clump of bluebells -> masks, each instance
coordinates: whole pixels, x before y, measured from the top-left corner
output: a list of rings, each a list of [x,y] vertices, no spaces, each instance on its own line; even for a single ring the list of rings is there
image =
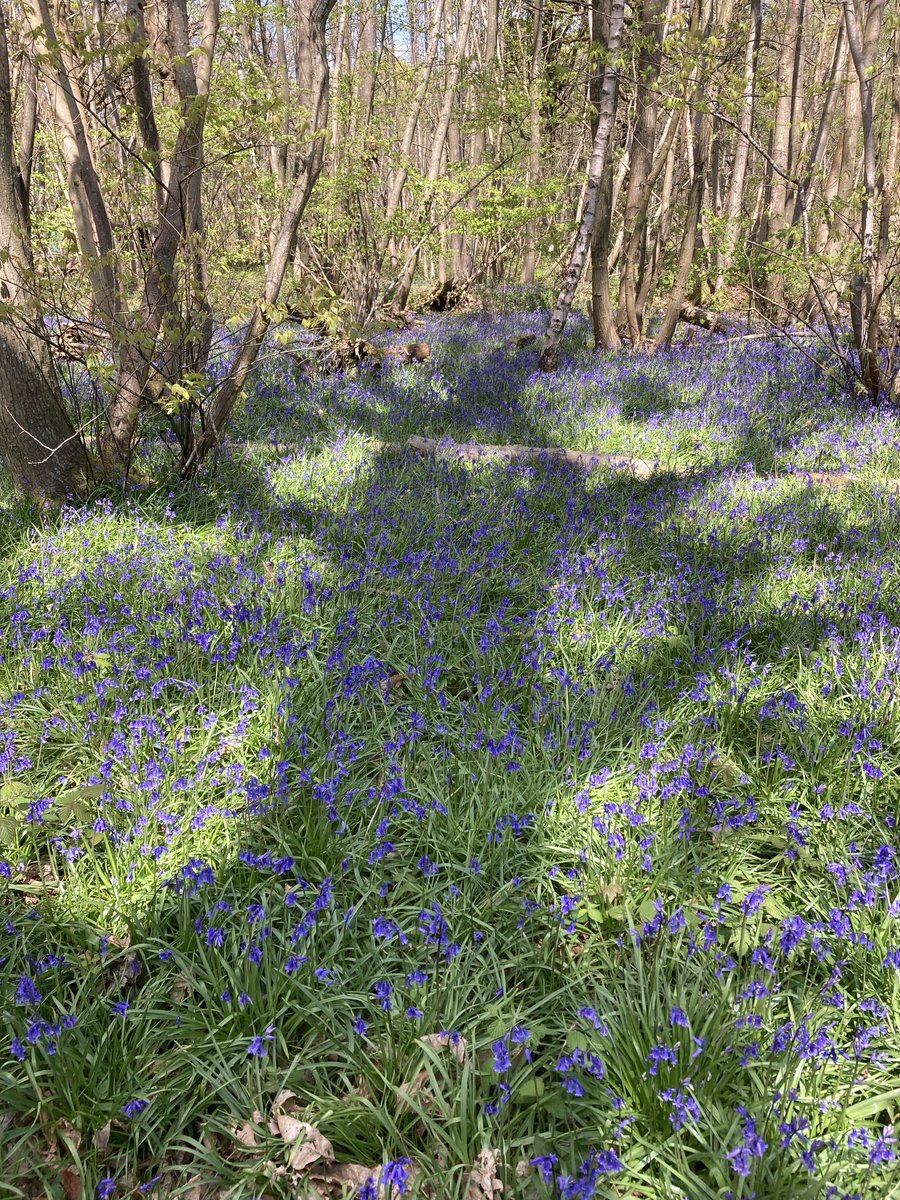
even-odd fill
[[[654,358],[594,359],[577,348],[555,376],[536,376],[533,352],[509,349],[540,315],[471,316],[429,326],[430,365],[324,380],[325,399],[294,374],[290,356],[267,359],[217,471],[178,493],[150,491],[69,511],[35,529],[12,507],[0,512],[4,556],[0,586],[0,964],[4,1182],[22,1191],[50,1190],[74,1145],[85,1195],[168,1194],[200,1172],[250,1196],[297,1183],[274,1133],[280,1113],[319,1131],[339,1164],[355,1163],[358,1194],[466,1196],[471,1165],[490,1150],[507,1196],[680,1195],[691,1178],[699,1196],[884,1196],[897,1166],[890,1093],[898,1071],[898,687],[900,683],[900,501],[877,478],[898,438],[895,418],[825,388],[806,360],[779,345],[684,346]],[[697,468],[644,481],[541,462],[474,465],[382,454],[351,429],[632,451]],[[871,474],[869,489],[820,489],[797,472],[841,464]],[[58,1161],[18,1147],[41,1146],[54,1128]]]

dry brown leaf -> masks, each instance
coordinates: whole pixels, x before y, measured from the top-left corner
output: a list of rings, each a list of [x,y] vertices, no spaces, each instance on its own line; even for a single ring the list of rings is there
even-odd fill
[[[499,1154],[495,1149],[486,1148],[480,1152],[472,1168],[466,1193],[467,1200],[491,1200],[503,1192],[503,1183],[496,1175]]]
[[[59,1132],[65,1139],[72,1148],[76,1151],[80,1148],[82,1141],[82,1133],[66,1120],[64,1119],[59,1122],[58,1128]]]
[[[301,1127],[302,1139],[296,1138],[288,1159],[288,1166],[297,1171],[304,1171],[313,1163],[323,1158],[329,1164],[333,1159],[334,1155],[332,1146],[329,1140],[315,1127],[306,1123],[297,1122]]]
[[[183,1200],[203,1200],[207,1193],[207,1190],[198,1176],[194,1175],[189,1181],[190,1188],[183,1196]]]
[[[100,1155],[106,1154],[110,1138],[111,1126],[111,1122],[107,1122],[104,1126],[95,1133],[93,1139],[93,1145]]]
[[[289,1144],[297,1140],[305,1130],[305,1123],[298,1120],[288,1113],[277,1113],[270,1122],[270,1130]]]
[[[252,1149],[257,1148],[259,1144],[252,1126],[249,1122],[245,1122],[234,1129],[234,1139],[241,1145],[247,1148]]]
[[[360,1097],[364,1099],[372,1099],[373,1093],[366,1075],[359,1075],[356,1080],[354,1087],[348,1093],[346,1098],[356,1097]]]
[[[317,1187],[320,1195],[337,1198],[345,1196],[351,1189],[360,1190],[373,1175],[377,1177],[378,1167],[366,1167],[358,1164],[346,1163],[337,1163],[328,1166],[323,1170],[317,1170],[311,1173],[310,1178]]]
[[[273,1102],[273,1111],[280,1109],[289,1112],[294,1111],[300,1107],[296,1094],[287,1089],[282,1089],[276,1096]]]
[[[135,983],[142,970],[142,965],[138,955],[129,952],[124,958],[115,965],[114,978],[120,989]]]
[[[412,1107],[414,1099],[422,1093],[421,1104],[426,1107],[433,1102],[433,1097],[425,1091],[429,1079],[428,1072],[424,1070],[417,1074],[414,1078],[398,1087],[395,1107],[398,1112],[403,1106]]]
[[[383,699],[387,699],[399,692],[407,678],[406,674],[396,670],[388,679],[384,679],[379,682],[378,687]]]
[[[61,1173],[61,1183],[67,1200],[81,1200],[83,1193],[81,1176],[77,1170],[71,1166],[66,1166]]]
[[[179,1003],[184,1000],[191,994],[193,987],[186,977],[182,975],[178,975],[173,982],[170,994],[171,1000],[175,1003]]]
[[[468,1040],[460,1036],[454,1040],[449,1033],[425,1034],[418,1039],[424,1044],[433,1048],[442,1048],[450,1046],[454,1057],[461,1065],[464,1061],[468,1047]]]

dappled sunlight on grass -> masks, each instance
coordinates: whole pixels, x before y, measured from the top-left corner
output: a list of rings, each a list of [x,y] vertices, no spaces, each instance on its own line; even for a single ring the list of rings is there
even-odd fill
[[[378,452],[371,439],[415,432],[548,444],[566,427],[589,445],[595,414],[648,438],[641,446],[661,459],[696,404],[697,421],[678,437],[717,427],[709,382],[688,393],[689,351],[658,360],[609,399],[603,363],[535,383],[525,361],[491,392],[478,364],[506,362],[498,347],[528,328],[529,316],[433,326],[433,367],[278,388],[277,373],[260,386],[216,470],[192,488],[152,491],[31,527],[16,515],[4,527],[0,733],[4,1022],[0,1148],[10,1195],[54,1188],[63,1165],[77,1163],[84,1184],[168,1195],[203,1184],[213,1196],[295,1196],[313,1180],[340,1196],[322,1158],[296,1171],[275,1115],[285,1088],[294,1113],[328,1139],[336,1162],[398,1172],[415,1194],[464,1198],[478,1153],[493,1148],[508,1196],[799,1197],[887,1194],[894,1152],[887,1126],[897,1113],[897,683],[900,672],[900,503],[873,483],[828,491],[796,478],[764,481],[745,469],[740,429],[723,429],[721,462],[693,457],[694,473],[641,479],[544,463],[470,464]],[[385,399],[395,387],[407,414],[367,406],[365,388]],[[746,388],[756,424],[770,402],[759,382]],[[559,416],[560,398],[568,387],[578,414]],[[804,364],[782,362],[783,387]]]

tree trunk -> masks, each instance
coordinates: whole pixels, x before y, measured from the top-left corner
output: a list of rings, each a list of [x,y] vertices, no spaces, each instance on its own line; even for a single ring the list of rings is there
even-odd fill
[[[358,87],[357,91],[358,111],[357,135],[361,138],[365,137],[371,122],[376,84],[376,56],[377,52],[376,23],[376,0],[362,0],[359,12],[360,25],[357,52]]]
[[[693,264],[697,233],[703,197],[710,138],[712,130],[712,118],[707,112],[695,112],[693,124],[693,169],[691,186],[687,202],[683,235],[675,278],[667,307],[659,330],[653,344],[654,352],[670,343],[681,314]]]
[[[877,399],[881,390],[881,375],[879,359],[878,309],[880,297],[875,294],[873,284],[877,269],[875,237],[878,179],[877,155],[872,72],[882,20],[884,0],[868,0],[865,10],[867,18],[864,38],[859,26],[855,0],[844,0],[844,19],[851,59],[858,78],[863,135],[863,177],[864,193],[860,209],[858,231],[860,247],[858,264],[851,280],[851,323],[862,374],[871,398]]]
[[[26,279],[32,267],[26,220],[13,146],[12,101],[4,6],[0,1],[0,456],[17,490],[38,503],[58,503],[83,491],[91,476],[90,462],[81,438],[73,428],[59,394],[47,345],[34,332],[40,325],[40,312]]]
[[[804,12],[804,0],[788,0],[786,18],[777,76],[778,95],[771,141],[771,169],[766,240],[773,244],[776,257],[784,253],[784,248],[777,243],[788,222],[788,188],[786,176],[790,173],[792,144],[794,132],[792,117],[795,107],[795,92],[797,84],[796,64]],[[776,265],[767,282],[767,293],[776,318],[784,315],[785,289],[784,271],[775,257]]]
[[[327,128],[329,69],[326,40],[327,20],[337,0],[313,0],[298,32],[298,38],[306,43],[307,78],[298,80],[301,97],[309,113],[307,143],[299,159],[302,164],[289,201],[282,217],[267,268],[261,297],[254,310],[239,347],[217,394],[202,419],[202,427],[182,468],[185,477],[194,474],[206,455],[220,442],[239,396],[255,363],[272,318],[272,311],[278,300],[301,219],[322,168],[324,156],[323,130]]]
[[[753,129],[755,106],[757,62],[761,37],[762,19],[762,0],[751,0],[749,25],[744,58],[744,84],[734,156],[724,210],[725,228],[724,245],[720,258],[716,289],[723,287],[727,275],[733,264],[738,240],[749,153],[749,139]]]
[[[35,40],[35,51],[40,54],[49,75],[55,113],[60,132],[67,173],[67,185],[80,253],[90,278],[93,296],[98,310],[114,334],[118,326],[121,307],[115,268],[115,248],[112,227],[95,168],[82,116],[82,108],[77,99],[60,49],[48,0],[26,0],[25,9]]]
[[[202,184],[204,131],[212,67],[219,24],[219,0],[206,0],[198,54],[191,51],[188,28],[187,0],[168,0],[168,38],[174,61],[173,72],[181,106],[181,122],[164,188],[164,206],[156,231],[140,309],[120,350],[118,382],[99,452],[106,472],[128,472],[140,409],[155,368],[154,391],[158,393],[185,370],[204,366],[212,331],[212,320],[206,296],[206,265],[203,241]],[[179,304],[177,265],[180,250],[186,246],[187,269],[181,280],[186,319],[182,321]],[[176,428],[183,450],[189,452],[189,418]],[[164,334],[163,344],[154,361],[161,330]]]
[[[544,0],[536,0],[533,17],[533,30],[529,85],[529,131],[527,169],[527,179],[531,188],[535,189],[540,180],[541,166],[541,105],[543,89],[543,68],[544,46],[543,38]],[[524,256],[520,279],[520,284],[529,285],[534,283],[537,255],[537,242],[542,221],[535,219],[527,222]]]
[[[599,189],[605,166],[614,121],[618,89],[616,61],[624,24],[624,0],[608,0],[608,36],[606,48],[607,59],[601,91],[598,122],[587,174],[587,191],[578,228],[556,301],[545,331],[538,367],[543,371],[555,370],[558,365],[560,344],[589,249],[597,206]]]
[[[427,222],[430,215],[437,183],[439,178],[463,60],[468,43],[474,0],[463,0],[460,7],[458,32],[452,55],[448,61],[443,94],[434,132],[426,176],[426,188],[424,215]],[[399,312],[406,308],[418,260],[418,251],[414,250],[407,258],[392,298],[392,307]]]
[[[617,350],[622,347],[612,310],[609,285],[610,228],[614,204],[612,159],[607,156],[600,185],[591,239],[591,312],[595,349]],[[591,138],[596,137],[604,72],[601,56],[602,47],[608,39],[608,30],[601,27],[601,0],[591,0],[590,20],[591,68],[589,95],[591,110]]]
[[[623,213],[624,250],[620,289],[618,325],[626,324],[634,347],[639,347],[643,334],[643,314],[638,305],[638,291],[641,287],[647,254],[647,220],[650,196],[654,181],[650,177],[657,123],[656,87],[662,63],[662,38],[663,0],[644,0],[635,12],[635,19],[640,22],[640,47],[637,58],[636,113],[630,169]],[[668,150],[667,146],[658,165],[661,172]],[[674,136],[675,122],[670,114],[671,135]]]
[[[399,210],[401,198],[408,174],[410,158],[421,112],[428,92],[438,52],[444,9],[444,0],[435,0],[425,57],[412,103],[408,112],[400,145],[398,166],[391,174],[385,211],[385,230],[379,241],[379,254],[383,259],[391,234],[391,226]]]

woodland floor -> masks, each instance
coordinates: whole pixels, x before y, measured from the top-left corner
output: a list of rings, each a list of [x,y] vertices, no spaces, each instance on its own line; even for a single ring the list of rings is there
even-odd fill
[[[432,345],[429,362],[310,381],[290,355],[272,351],[219,463],[191,488],[147,487],[39,523],[12,502],[0,511],[0,986],[0,1196],[425,1197],[456,1200],[547,1197],[718,1200],[900,1196],[893,1128],[900,1112],[900,729],[895,705],[900,667],[900,415],[845,396],[809,359],[784,343],[698,341],[657,357],[594,358],[576,325],[560,372],[538,376],[535,349],[514,340],[540,328],[540,313],[446,317],[417,332]],[[409,436],[633,455],[659,464],[648,476],[539,460],[478,461],[384,450]],[[810,471],[853,475],[840,489],[812,481]]]

